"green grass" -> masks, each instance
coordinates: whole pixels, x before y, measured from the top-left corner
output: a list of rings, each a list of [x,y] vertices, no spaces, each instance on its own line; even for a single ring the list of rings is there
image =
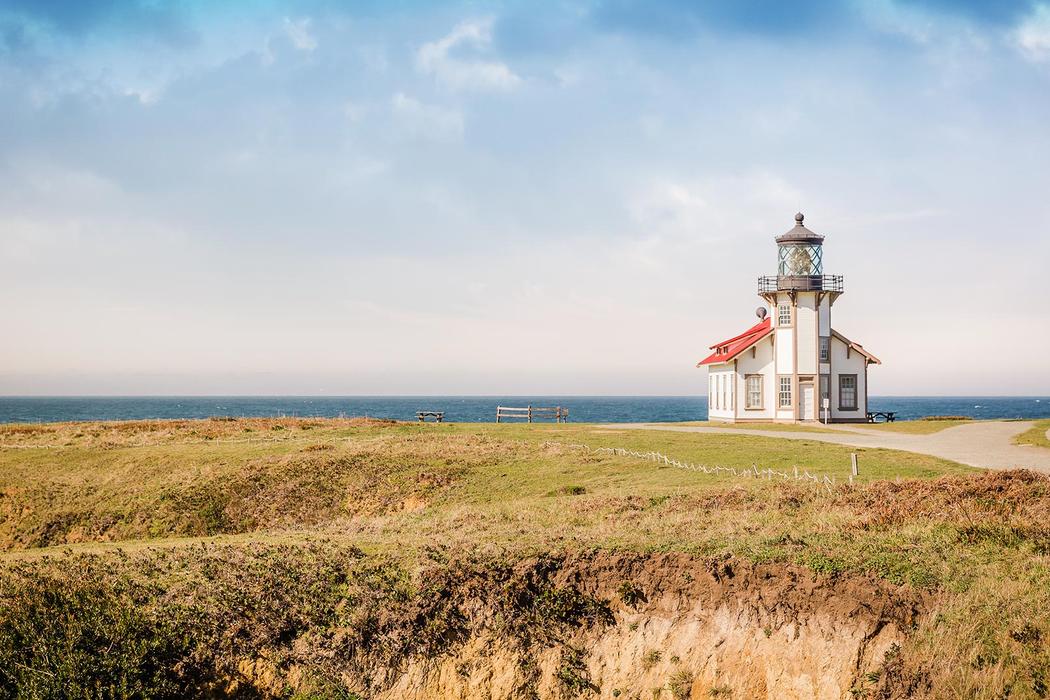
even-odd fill
[[[972,423],[974,421],[950,419],[948,420],[923,420],[897,421],[885,423],[867,423],[841,424],[845,427],[877,431],[917,434],[932,434],[951,427]],[[842,433],[841,429],[833,426],[829,427],[818,424],[806,423],[802,424],[786,423],[724,423],[717,421],[691,421],[673,424],[686,426],[756,430],[780,432]]]
[[[48,671],[65,684],[82,672],[104,676],[139,668],[125,679],[127,689],[178,683],[149,660],[190,657],[214,646],[226,650],[221,660],[201,661],[201,683],[245,654],[239,644],[291,632],[323,638],[334,625],[374,634],[369,617],[339,622],[346,596],[405,609],[398,625],[381,632],[394,640],[409,632],[425,642],[437,631],[417,625],[411,596],[400,588],[419,567],[470,557],[508,567],[547,556],[589,552],[678,552],[715,559],[726,556],[803,567],[831,576],[872,576],[927,592],[940,611],[936,621],[918,631],[907,659],[963,697],[1031,697],[1050,661],[1050,650],[1016,639],[1050,639],[1050,480],[1027,473],[984,472],[925,455],[764,436],[633,430],[591,425],[397,424],[372,421],[250,420],[0,427],[0,641],[24,640],[0,649],[0,657],[24,663],[39,632],[65,635],[39,644],[73,651]],[[571,445],[651,451],[711,467],[798,469],[836,477],[836,487],[697,473],[631,457],[589,452]],[[160,646],[116,645],[118,670],[98,667],[85,638],[143,637]],[[196,642],[189,652],[161,623],[169,614]],[[557,610],[589,610],[586,600],[540,597]],[[316,605],[293,597],[301,576],[313,582]],[[860,453],[861,480],[847,486],[851,451]],[[67,625],[32,630],[54,613]],[[390,651],[391,658],[417,648],[414,641]],[[67,606],[57,613],[42,603],[42,596]],[[227,627],[246,636],[221,636]],[[302,572],[329,572],[318,580]],[[263,615],[250,623],[237,615]]]
[[[717,421],[689,421],[672,424],[685,426],[761,430],[775,432],[802,432],[831,433],[838,432],[833,428],[829,428],[813,423],[804,423],[800,424],[790,423],[732,423]]]
[[[505,540],[538,545],[548,541],[546,530],[558,527],[567,499],[601,505],[586,525],[598,525],[626,499],[665,499],[699,495],[731,486],[747,489],[766,488],[755,482],[682,470],[629,457],[590,454],[568,446],[621,447],[640,452],[657,451],[676,459],[713,467],[773,469],[790,473],[796,468],[846,481],[852,451],[861,454],[861,481],[968,473],[970,469],[938,458],[908,453],[743,435],[678,433],[613,429],[584,425],[324,425],[303,430],[290,424],[275,442],[272,430],[255,429],[252,434],[267,442],[243,442],[242,431],[187,444],[185,431],[173,437],[114,436],[38,437],[43,446],[61,437],[65,446],[0,450],[0,488],[17,494],[25,509],[0,519],[0,546],[17,549],[83,542],[216,535],[301,528],[332,529],[344,533],[361,530],[358,539],[384,547],[416,531],[423,537],[439,536],[468,510],[498,540],[499,524],[527,512],[528,532],[502,535]],[[665,541],[655,537],[651,544],[663,546]],[[583,522],[574,532],[587,532]]]
[[[1050,430],[1050,419],[1036,421],[1031,428],[1014,437],[1015,444],[1027,445],[1031,445],[1044,448],[1050,448],[1050,440],[1047,436],[1047,431]]]
[[[973,420],[964,420],[950,419],[948,420],[920,420],[898,421],[883,423],[876,423],[858,424],[857,427],[881,431],[915,434],[932,434],[945,429],[962,425],[973,424]]]

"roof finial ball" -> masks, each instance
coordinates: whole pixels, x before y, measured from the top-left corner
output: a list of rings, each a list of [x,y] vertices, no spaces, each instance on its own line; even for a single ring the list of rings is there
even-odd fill
[[[796,225],[801,226],[803,225],[804,218],[804,214],[800,212],[799,212],[794,215],[796,216],[795,217]]]

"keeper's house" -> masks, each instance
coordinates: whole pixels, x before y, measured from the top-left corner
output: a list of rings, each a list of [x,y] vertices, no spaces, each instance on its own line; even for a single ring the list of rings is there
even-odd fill
[[[769,318],[765,306],[758,309],[759,322],[741,334],[711,346],[712,353],[696,365],[708,367],[709,420],[732,422],[792,422],[826,420],[833,422],[865,422],[867,416],[868,364],[882,364],[875,356],[834,329],[831,322],[832,305],[843,292],[843,276],[822,274],[822,236],[803,226],[803,214],[798,213],[794,228],[776,238],[779,254],[777,275],[758,278],[758,293],[773,311]],[[826,416],[823,399],[828,399]]]

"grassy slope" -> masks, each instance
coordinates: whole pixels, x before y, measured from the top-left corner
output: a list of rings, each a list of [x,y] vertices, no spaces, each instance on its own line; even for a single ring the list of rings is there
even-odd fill
[[[688,421],[686,422],[674,423],[674,425],[723,428],[764,430],[774,432],[809,432],[826,433],[837,432],[832,428],[828,428],[815,424],[808,423],[804,424],[786,423],[732,423],[717,421]]]
[[[460,531],[458,520],[475,521],[478,540],[534,547],[547,546],[551,529],[563,538],[566,494],[583,495],[589,509],[570,523],[573,535],[597,543],[628,542],[633,546],[709,546],[711,530],[676,532],[664,527],[610,534],[604,523],[634,501],[685,502],[734,486],[758,493],[769,490],[766,485],[691,472],[624,457],[585,454],[567,445],[655,450],[675,458],[711,466],[774,468],[791,473],[795,467],[845,480],[853,447],[747,436],[628,431],[584,426],[401,425],[389,426],[328,425],[304,430],[293,422],[287,426],[258,424],[247,434],[239,425],[199,443],[199,437],[142,435],[73,437],[63,433],[7,444],[55,444],[55,438],[72,444],[58,448],[0,450],[0,487],[29,507],[0,520],[0,545],[13,549],[90,541],[226,534],[305,527],[332,532],[383,549],[443,537],[449,529]],[[882,450],[863,450],[863,480],[962,473],[968,469],[933,457]],[[528,527],[506,526],[521,519]]]
[[[31,566],[42,546],[74,544],[75,551],[98,549],[101,541],[151,542],[181,549],[218,535],[237,548],[284,545],[282,557],[316,550],[316,543],[392,556],[406,563],[463,551],[509,561],[540,552],[571,552],[594,547],[643,551],[678,550],[710,556],[731,553],[754,560],[795,562],[825,573],[864,572],[937,591],[942,607],[934,627],[921,629],[908,656],[961,694],[988,698],[1010,685],[1014,697],[1031,697],[1040,673],[1050,673],[1050,653],[1024,641],[1050,637],[1050,526],[1050,490],[1042,477],[984,474],[931,456],[865,449],[863,484],[829,490],[808,485],[704,475],[626,457],[589,454],[566,446],[572,444],[651,450],[711,466],[799,468],[844,479],[853,447],[741,435],[622,431],[606,426],[382,425],[344,421],[257,421],[84,425],[0,429],[0,535],[11,565]]]
[[[1050,420],[1040,420],[1035,422],[1033,427],[1021,433],[1015,437],[1015,443],[1025,445],[1031,445],[1046,448],[1050,448],[1050,440],[1047,436],[1047,431],[1050,430]]]
[[[887,423],[865,424],[857,426],[867,429],[915,434],[932,434],[951,427],[972,423],[972,420],[911,420],[909,421],[896,421]]]
[[[915,434],[930,434],[938,432],[947,428],[972,422],[967,420],[914,420],[910,421],[897,421],[889,423],[866,423],[850,424],[849,427],[879,431],[897,432]],[[767,430],[773,432],[801,432],[834,433],[842,432],[837,428],[811,424],[748,423],[723,423],[715,421],[692,421],[680,423],[684,425],[706,427]]]

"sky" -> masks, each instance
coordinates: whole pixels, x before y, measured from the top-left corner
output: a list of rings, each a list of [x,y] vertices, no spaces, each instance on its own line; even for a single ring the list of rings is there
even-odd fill
[[[712,344],[754,323],[757,276],[776,272],[775,242],[802,210],[808,227],[825,236],[825,272],[845,275],[846,291],[834,306],[833,326],[883,360],[869,374],[874,395],[1047,395],[1050,383],[1050,2],[1033,1],[880,0],[691,2],[616,0],[565,2],[138,2],[122,0],[0,0],[0,395],[115,394],[509,394],[704,395],[705,371],[694,366]]]

